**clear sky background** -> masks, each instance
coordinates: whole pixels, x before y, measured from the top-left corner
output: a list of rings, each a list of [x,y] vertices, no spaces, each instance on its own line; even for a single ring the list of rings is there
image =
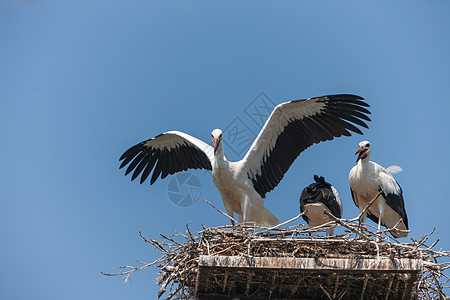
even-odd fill
[[[0,206],[1,269],[0,278],[0,299],[155,299],[158,288],[154,282],[156,268],[137,272],[128,285],[119,277],[104,277],[100,272],[116,272],[121,265],[138,265],[137,259],[150,262],[160,255],[138,237],[138,231],[157,237],[158,233],[170,234],[175,229],[182,231],[189,220],[193,229],[230,222],[201,200],[188,208],[180,208],[169,201],[167,189],[171,178],[159,180],[152,186],[130,181],[119,168],[118,158],[128,147],[168,130],[181,130],[209,142],[212,128],[225,128],[237,117],[257,131],[243,110],[263,91],[274,103],[336,93],[351,93],[363,96],[371,106],[372,120],[362,136],[345,137],[311,147],[300,155],[277,188],[267,195],[266,206],[282,221],[298,215],[298,200],[301,190],[313,181],[313,174],[321,174],[338,189],[344,204],[344,218],[358,215],[349,191],[348,173],[354,164],[358,141],[369,140],[372,144],[372,160],[386,167],[395,163],[404,169],[396,178],[403,188],[412,238],[417,238],[437,227],[438,246],[450,251],[449,186],[450,40],[450,1],[179,1],[64,1],[0,0]],[[223,209],[220,197],[208,172],[197,171],[188,173],[200,181],[202,196]],[[229,158],[237,158],[228,148]]]

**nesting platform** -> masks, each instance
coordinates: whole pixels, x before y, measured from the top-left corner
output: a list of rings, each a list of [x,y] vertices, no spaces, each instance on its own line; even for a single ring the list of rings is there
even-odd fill
[[[156,282],[160,287],[157,298],[164,296],[165,299],[300,299],[447,299],[446,293],[449,281],[448,275],[450,251],[433,250],[438,240],[430,245],[428,241],[431,233],[409,243],[402,243],[391,237],[388,231],[378,232],[369,230],[370,226],[360,228],[354,220],[340,220],[327,226],[344,226],[344,234],[328,237],[323,234],[324,227],[308,228],[301,224],[289,227],[281,226],[271,228],[245,225],[209,227],[193,234],[187,225],[185,233],[179,232],[170,236],[161,235],[158,240],[151,237],[140,236],[155,249],[161,252],[161,257],[155,261],[136,267],[124,266],[119,273],[106,275],[121,275],[128,279],[132,273],[156,265],[160,271]]]
[[[334,258],[249,257],[237,256],[207,256],[201,255],[199,259],[195,293],[194,299],[227,299],[235,297],[242,299],[401,299],[414,299],[422,270],[422,261],[417,259],[401,258],[350,258],[346,257]]]

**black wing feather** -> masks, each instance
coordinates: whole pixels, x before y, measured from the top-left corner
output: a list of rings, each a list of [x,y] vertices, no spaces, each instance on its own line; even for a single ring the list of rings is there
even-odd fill
[[[368,210],[367,213],[367,217],[373,221],[374,223],[378,224],[378,218]],[[385,226],[385,223],[384,225],[383,221],[381,225]]]
[[[140,180],[140,184],[141,184],[146,180],[153,168],[157,160],[156,156],[152,154],[148,161],[148,163],[143,172]]]
[[[128,167],[125,173],[125,175],[128,175],[141,161],[146,155],[148,153],[144,152],[141,152],[135,157]]]
[[[145,153],[145,155],[137,166],[134,170],[131,180],[133,180],[141,173],[144,168],[149,162],[149,160],[145,157],[149,155],[149,153]]]
[[[161,145],[157,142],[165,135],[161,134],[152,139],[144,141],[130,148],[123,153],[120,158],[120,169],[128,165],[125,176],[134,171],[131,177],[132,181],[141,175],[140,182],[141,184],[148,178],[151,172],[150,184],[154,183],[160,175],[162,179],[171,174],[190,169],[203,169],[212,170],[211,162],[206,153],[201,150],[194,144],[178,136],[179,141],[168,146]]]
[[[371,210],[367,210],[366,215],[367,217],[373,221],[373,222],[378,223],[378,218],[369,211]],[[357,197],[355,192],[351,189],[351,193],[354,204],[359,208],[359,204],[357,202]]]
[[[261,172],[255,176],[248,174],[253,183],[253,185],[262,198],[280,182],[291,165],[298,155],[313,144],[332,139],[336,137],[345,136],[350,136],[352,132],[362,134],[361,130],[352,123],[368,129],[367,124],[363,121],[370,121],[370,118],[366,115],[371,113],[364,107],[370,107],[361,96],[347,94],[333,95],[310,99],[324,103],[323,109],[317,114],[290,121],[279,135],[274,146],[271,150],[261,166]],[[278,171],[270,176],[265,172],[271,172],[276,169]],[[291,102],[304,101],[309,100],[297,100]]]
[[[156,181],[159,176],[161,172],[162,163],[164,160],[164,155],[161,155],[160,159],[158,159],[158,160],[155,167],[151,178],[150,185],[151,185]]]
[[[303,212],[305,204],[314,203],[322,203],[329,209],[332,214],[338,218],[342,218],[342,209],[339,204],[334,194],[332,189],[331,184],[327,183],[323,177],[319,177],[315,174],[314,178],[316,182],[309,185],[308,187],[304,188],[299,199],[300,203],[300,211]],[[301,216],[308,222],[308,219],[306,215]]]
[[[401,218],[402,218],[405,225],[407,229],[409,229],[407,216],[404,202],[403,193],[401,188],[399,184],[400,192],[400,194],[391,194],[383,195],[386,201],[386,204],[392,208],[396,213],[398,213]]]

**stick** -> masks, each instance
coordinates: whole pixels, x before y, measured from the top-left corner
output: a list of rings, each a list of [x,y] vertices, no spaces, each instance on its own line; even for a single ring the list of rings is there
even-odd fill
[[[420,282],[414,287],[419,298],[429,299],[443,297],[448,290],[450,262],[439,261],[450,257],[450,251],[438,250],[432,250],[440,240],[430,243],[430,236],[434,231],[408,243],[399,242],[387,235],[390,230],[395,230],[397,225],[392,228],[383,231],[375,232],[369,231],[376,228],[367,224],[367,229],[358,229],[356,223],[358,218],[351,220],[339,219],[327,211],[323,213],[331,219],[328,223],[313,227],[303,227],[299,225],[284,227],[283,226],[299,218],[302,214],[273,227],[240,225],[235,227],[230,225],[206,228],[193,234],[186,224],[186,234],[175,230],[176,234],[168,236],[161,234],[158,241],[150,236],[146,238],[139,232],[140,237],[161,253],[161,257],[151,263],[138,260],[138,267],[130,266],[121,266],[117,274],[101,273],[108,276],[122,275],[126,281],[130,278],[130,274],[151,266],[155,266],[160,270],[158,284],[161,288],[158,296],[162,296],[163,292],[169,298],[173,297],[187,299],[194,289],[197,278],[198,264],[200,255],[225,256],[240,256],[244,259],[249,259],[252,255],[260,257],[282,257],[286,256],[309,255],[313,253],[328,255],[350,253],[387,258],[412,258],[421,261],[423,266]],[[316,286],[330,299],[342,298],[347,292],[340,285],[322,286]],[[343,226],[348,234],[329,237],[323,237],[316,234],[326,225]],[[395,288],[390,293],[395,292],[398,285],[391,284],[385,287]],[[361,298],[368,294],[363,285]],[[216,281],[220,284],[215,275],[207,280]],[[371,274],[365,281],[372,280]],[[218,211],[223,212],[204,200]],[[376,267],[379,262],[372,264]],[[270,234],[266,232],[271,229]]]
[[[126,266],[120,267],[121,269],[126,268],[132,269],[124,272],[122,271],[119,273],[108,273],[102,272],[100,273],[106,276],[115,276],[120,275],[125,276],[125,274],[130,274],[133,272],[138,271],[144,269],[148,267],[156,264],[163,261],[166,257],[167,256],[163,256],[151,263],[149,263],[143,266],[139,267]]]
[[[373,241],[368,236],[359,231],[344,223],[343,221],[336,217],[326,210],[324,210],[324,213],[342,226],[346,227],[346,228],[355,233],[359,235],[368,241]]]
[[[367,212],[370,207],[377,199],[381,194],[384,191],[382,190],[380,191],[379,191],[377,195],[373,198],[363,210],[364,211],[361,211],[359,215],[355,218],[348,220],[349,222],[358,220]]]
[[[203,199],[203,200],[214,208],[219,212],[227,217],[233,222],[235,222],[235,224],[238,224],[238,222],[232,217],[222,211],[216,207],[211,203],[204,198]]]
[[[266,230],[272,230],[279,227],[287,224],[299,218],[305,214],[304,212],[302,213],[301,213],[295,217],[284,222],[272,227],[271,227]]]

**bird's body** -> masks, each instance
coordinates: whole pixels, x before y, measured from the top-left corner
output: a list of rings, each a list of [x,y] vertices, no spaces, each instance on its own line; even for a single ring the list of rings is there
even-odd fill
[[[250,180],[246,176],[245,170],[243,172],[242,162],[230,162],[225,157],[216,154],[212,175],[213,181],[220,193],[225,208],[228,214],[233,215],[235,212],[239,217],[239,222],[243,222],[243,216],[248,215],[247,220],[263,225],[274,225],[278,223],[278,219],[274,216],[264,207],[262,198],[254,189]]]
[[[273,111],[247,153],[242,160],[235,162],[228,161],[224,153],[222,132],[219,128],[212,131],[213,147],[185,133],[177,131],[169,131],[131,147],[121,157],[121,168],[129,164],[125,174],[132,172],[132,181],[141,174],[141,184],[145,181],[153,169],[150,184],[154,184],[161,173],[161,178],[188,169],[211,169],[213,181],[220,193],[227,213],[231,216],[235,213],[239,215],[239,222],[254,222],[261,225],[275,225],[279,220],[264,206],[263,199],[267,193],[276,187],[295,159],[300,153],[313,144],[332,139],[343,135],[350,136],[350,131],[363,134],[353,123],[368,128],[363,120],[370,121],[368,109],[363,108],[368,106],[361,97],[353,95],[331,95],[327,96],[285,102],[280,104]]]
[[[308,224],[311,227],[322,225],[333,220],[331,218],[323,212],[327,211],[338,218],[342,218],[343,206],[340,197],[336,189],[331,184],[327,183],[323,177],[319,177],[315,174],[314,179],[316,183],[314,183],[303,189],[300,198],[300,211],[304,213],[303,218]],[[334,227],[332,227],[327,229],[327,235],[333,235],[334,231]]]
[[[402,230],[408,230],[408,222],[404,202],[402,189],[391,174],[384,168],[375,162],[369,161],[370,153],[370,143],[366,142],[361,142],[359,151],[361,158],[358,158],[358,162],[351,170],[349,174],[349,181],[353,199],[361,213],[377,195],[381,191],[381,195],[375,200],[366,213],[369,218],[375,222],[388,228],[396,228]],[[408,232],[402,231],[393,231],[392,234],[396,237],[406,237]],[[364,215],[362,221],[366,220]]]

